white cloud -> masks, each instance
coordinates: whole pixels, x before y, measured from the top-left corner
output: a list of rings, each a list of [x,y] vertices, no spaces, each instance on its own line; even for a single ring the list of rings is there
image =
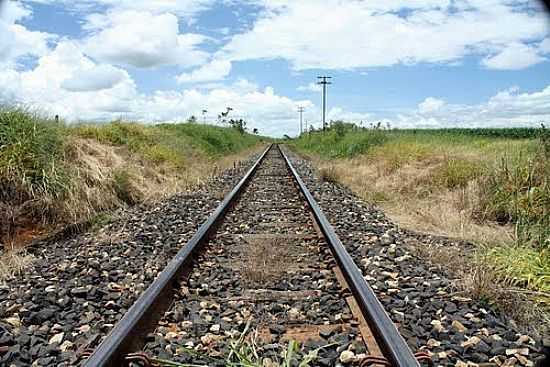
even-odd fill
[[[122,65],[130,65],[138,67],[153,67],[170,64],[175,64],[187,67],[201,64],[206,61],[208,54],[198,49],[199,45],[205,40],[204,36],[191,33],[179,34],[178,18],[173,14],[169,13],[155,14],[145,11],[126,10],[107,13],[103,16],[89,17],[87,27],[93,30],[92,34],[85,42],[85,50],[92,56],[102,61]]]
[[[429,97],[419,104],[416,111],[400,114],[394,118],[389,118],[393,126],[404,127],[501,127],[528,126],[537,126],[542,121],[550,121],[550,85],[540,91],[520,93],[519,88],[515,87],[499,92],[485,102],[475,105],[470,105],[446,103],[437,98]],[[426,110],[426,105],[432,106]],[[436,108],[432,108],[435,104]]]
[[[205,10],[213,5],[216,0],[31,0],[37,3],[63,5],[64,9],[77,13],[88,12],[104,7],[117,10],[134,10],[150,12],[156,14],[160,14],[168,12],[172,13],[184,18],[191,18],[201,11]]]
[[[445,101],[442,100],[437,98],[431,97],[427,97],[425,100],[418,105],[418,109],[420,113],[430,113],[436,111],[440,109],[445,105]]]
[[[16,1],[0,2],[0,64],[10,64],[16,62],[17,59],[23,56],[40,56],[48,53],[48,42],[57,39],[55,35],[43,32],[31,31],[16,22],[33,15],[30,8]]]
[[[98,65],[90,68],[76,70],[72,72],[72,76],[68,79],[66,79],[61,83],[61,87],[66,90],[74,92],[95,91],[112,88],[118,83],[129,77],[126,71],[109,65]]]
[[[539,48],[542,53],[550,53],[550,37],[549,37],[545,39],[540,43]]]
[[[489,1],[455,1],[448,7],[450,1],[386,1],[330,0],[320,1],[314,0],[264,2],[266,10],[249,31],[235,36],[222,50],[233,60],[262,59],[285,59],[290,61],[296,70],[316,68],[332,69],[387,66],[396,64],[435,63],[456,61],[467,55],[477,54],[498,53],[508,44],[541,39],[548,35],[547,19],[544,13],[520,11],[524,3]],[[405,16],[398,12],[404,8],[408,9]]]
[[[320,92],[322,89],[323,88],[319,85],[315,83],[312,82],[307,85],[300,86],[296,89],[299,91],[306,92]]]
[[[183,73],[176,77],[177,81],[180,83],[191,83],[208,82],[221,80],[228,76],[231,71],[232,66],[230,61],[224,60],[212,60],[210,63],[206,64],[195,70],[189,73]]]
[[[519,43],[514,43],[507,46],[498,53],[494,55],[485,58],[482,62],[485,66],[491,69],[508,70],[517,70],[526,68],[546,60],[545,58],[539,55],[536,48]]]
[[[21,71],[10,69],[0,71],[0,80],[10,84],[0,83],[0,98],[6,102],[17,102],[41,109],[52,114],[57,114],[70,120],[84,119],[97,120],[109,118],[132,109],[132,103],[137,96],[135,84],[126,72],[110,66],[98,66],[90,59],[83,54],[77,43],[69,41],[61,41],[50,53],[39,58],[37,66],[33,70]],[[118,73],[121,79],[114,83],[109,87],[103,74],[104,80],[85,80],[86,76],[91,77],[98,77],[105,72]],[[68,83],[71,88],[65,89]]]
[[[212,116],[224,110],[228,105],[234,109],[233,115],[245,118],[251,127],[257,127],[264,134],[280,135],[284,133],[296,132],[296,107],[301,104],[313,112],[314,106],[310,100],[294,100],[288,97],[279,95],[270,87],[261,88],[257,85],[245,79],[240,79],[232,85],[203,90],[194,89],[159,91],[149,94],[139,93],[134,82],[125,71],[109,65],[97,64],[83,54],[77,43],[63,40],[48,54],[39,59],[36,68],[26,71],[18,71],[14,69],[0,69],[0,102],[16,102],[30,105],[51,114],[57,114],[69,121],[92,121],[111,120],[119,117],[146,122],[167,121],[183,121],[192,115],[201,116],[201,111],[206,108]]]

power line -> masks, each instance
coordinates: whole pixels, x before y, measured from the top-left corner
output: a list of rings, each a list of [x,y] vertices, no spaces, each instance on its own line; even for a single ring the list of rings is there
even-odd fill
[[[328,82],[327,79],[331,79],[333,77],[329,76],[318,76],[319,81],[316,83],[323,86],[322,104],[323,114],[322,113],[323,130],[325,130],[326,126],[326,86],[332,84],[329,80]]]
[[[300,115],[300,135],[302,135],[303,131],[302,125],[303,127],[302,120],[302,116],[305,109],[303,106],[299,106],[298,109],[298,111]]]

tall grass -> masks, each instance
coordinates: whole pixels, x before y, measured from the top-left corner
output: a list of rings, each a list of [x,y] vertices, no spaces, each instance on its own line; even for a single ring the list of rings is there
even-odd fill
[[[147,188],[155,187],[158,193],[171,192],[195,182],[212,172],[202,167],[214,160],[256,145],[263,138],[253,135],[239,132],[234,129],[192,124],[174,124],[148,125],[118,121],[105,124],[84,124],[72,126],[57,122],[33,111],[9,107],[0,107],[0,242],[11,242],[19,229],[39,223],[45,225],[84,220],[104,210],[108,210],[124,204],[134,204],[151,195]]]
[[[63,126],[51,120],[44,118],[36,113],[14,108],[3,108],[0,113],[0,200],[20,202],[46,195],[57,198],[61,196],[68,186],[68,177],[63,165],[64,143],[64,131]]]
[[[470,233],[473,237],[465,238],[488,245],[485,254],[499,274],[531,289],[547,292],[550,286],[549,262],[550,244],[550,135],[547,129],[475,129],[401,130],[361,129],[344,124],[345,129],[336,129],[304,135],[292,143],[301,151],[314,154],[329,162],[320,164],[330,167],[331,180],[338,180],[349,184],[362,195],[371,200],[379,200],[407,223],[426,228],[436,227],[443,232],[448,231],[454,235]],[[515,241],[511,242],[502,235],[497,242],[491,235],[499,225],[506,232],[511,224],[515,229]],[[421,211],[434,206],[446,211],[433,213],[446,219],[432,217],[432,213]],[[358,142],[363,142],[364,150],[352,148]],[[460,228],[451,227],[459,222]]]
[[[385,143],[388,139],[387,134],[378,130],[369,130],[356,133],[333,129],[326,132],[313,132],[305,135],[293,143],[299,148],[309,152],[314,153],[326,158],[338,158],[351,157],[365,153],[371,148]]]
[[[23,225],[27,218],[39,219],[42,223],[58,217],[60,207],[59,202],[70,188],[71,180],[64,162],[64,131],[62,126],[33,112],[15,108],[1,107],[0,112],[0,241],[12,242],[17,233],[17,228]]]

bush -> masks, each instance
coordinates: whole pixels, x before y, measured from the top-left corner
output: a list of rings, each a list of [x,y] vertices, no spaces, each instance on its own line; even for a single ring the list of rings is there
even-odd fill
[[[335,167],[333,166],[328,166],[330,167],[325,167],[320,169],[319,171],[320,177],[323,181],[331,183],[337,183],[339,180],[339,175]]]
[[[542,157],[537,157],[530,159],[523,158],[516,161],[505,157],[481,180],[480,201],[480,216],[502,223],[515,223],[517,230],[518,240],[530,243],[536,247],[543,248],[550,248],[550,162]]]
[[[128,170],[120,169],[113,172],[113,181],[114,189],[116,193],[118,198],[122,201],[130,205],[136,204],[140,199],[139,194],[135,189],[132,183],[132,178]]]
[[[467,186],[470,181],[478,177],[482,174],[482,168],[480,163],[468,161],[463,159],[450,158],[444,161],[444,163],[432,174],[432,178],[437,185],[450,189],[463,188]]]

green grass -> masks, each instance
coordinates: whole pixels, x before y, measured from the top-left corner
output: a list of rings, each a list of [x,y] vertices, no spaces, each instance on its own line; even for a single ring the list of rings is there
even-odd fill
[[[256,338],[251,334],[250,319],[245,326],[244,330],[240,335],[229,340],[229,350],[224,355],[217,357],[211,357],[207,354],[191,348],[181,347],[178,352],[187,354],[199,360],[207,360],[210,366],[237,367],[262,367],[267,365],[275,367],[310,367],[315,365],[320,351],[326,348],[333,346],[335,344],[329,344],[310,351],[306,354],[301,352],[299,343],[294,340],[290,340],[287,345],[281,348],[279,357],[273,358],[264,358],[261,354],[261,344],[257,343]],[[191,367],[206,366],[201,364],[180,363],[165,359],[161,359],[153,357],[152,361],[163,367]]]
[[[336,130],[331,130],[327,132],[315,132],[305,135],[301,138],[293,142],[299,149],[312,153],[314,153],[326,158],[338,158],[351,157],[368,152],[372,147],[380,145],[388,140],[387,134],[381,131],[372,130],[359,133],[349,132],[340,132]]]
[[[465,159],[450,158],[445,160],[441,166],[440,166],[432,173],[431,178],[435,184],[450,189],[465,188],[469,182],[476,178],[482,176],[483,171],[482,163],[469,161]]]
[[[547,298],[550,293],[550,252],[547,250],[539,251],[532,247],[518,246],[502,246],[489,249],[486,254],[493,264],[497,264],[496,270],[503,276],[511,281],[511,283],[517,286],[547,293],[547,297],[540,299],[550,306],[550,299]]]
[[[140,200],[139,193],[132,187],[130,175],[131,167],[116,170],[107,175],[103,172],[93,172],[105,182],[95,183],[94,190],[88,190],[86,180],[77,157],[82,153],[76,147],[77,138],[90,139],[104,145],[119,147],[133,155],[132,160],[162,176],[168,171],[184,178],[188,176],[190,167],[198,167],[198,161],[205,163],[256,145],[264,138],[254,135],[240,132],[235,129],[185,123],[152,125],[118,121],[102,124],[65,125],[36,112],[7,106],[0,107],[0,239],[6,236],[2,233],[15,233],[12,227],[20,225],[23,220],[33,222],[54,223],[74,220],[82,214],[92,216],[98,213],[92,206],[101,202],[81,196],[96,190],[112,190],[123,203],[134,204]],[[95,162],[97,157],[88,157]],[[102,167],[109,170],[113,167]],[[84,171],[90,167],[85,165]],[[96,170],[102,170],[99,165]]]
[[[242,134],[236,129],[232,128],[225,128],[207,125],[185,123],[187,124],[164,124],[158,125],[158,128],[164,132],[164,134],[178,138],[183,138],[193,146],[212,157],[218,157],[227,154],[235,153],[242,150],[256,145],[260,139],[266,139],[248,133]]]
[[[106,124],[87,124],[74,127],[71,132],[81,137],[94,139],[102,143],[125,146],[133,152],[139,153],[148,159],[156,163],[167,162],[178,168],[184,167],[186,159],[192,154],[193,149],[211,158],[217,158],[227,154],[234,153],[253,146],[257,144],[261,138],[247,133],[242,134],[235,129],[189,123],[181,124],[170,124],[148,125],[124,122],[113,122]]]
[[[300,151],[315,154],[326,160],[334,158],[354,158],[381,167],[387,176],[408,164],[419,167],[435,167],[416,185],[423,187],[430,193],[446,190],[462,190],[472,182],[479,187],[479,196],[473,199],[475,207],[473,212],[474,220],[484,223],[513,224],[516,230],[516,240],[513,246],[506,245],[498,246],[489,253],[489,257],[503,276],[512,277],[520,284],[525,284],[530,288],[545,292],[549,292],[550,244],[550,132],[545,128],[488,129],[391,130],[369,129],[360,129],[349,124],[340,123],[328,131],[305,134],[291,143]],[[380,194],[382,201],[392,196],[391,191]]]
[[[0,113],[0,201],[12,201],[20,204],[26,201],[46,196],[53,198],[58,198],[67,190],[70,180],[62,163],[64,152],[64,138],[65,130],[63,126],[34,112],[12,108],[1,108]]]

